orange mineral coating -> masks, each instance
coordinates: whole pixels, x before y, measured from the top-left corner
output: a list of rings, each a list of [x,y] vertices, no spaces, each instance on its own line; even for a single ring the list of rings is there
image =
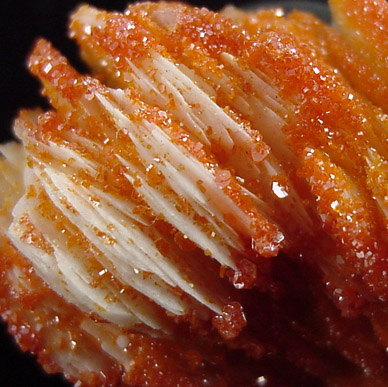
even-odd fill
[[[333,13],[334,21],[340,30],[346,41],[357,50],[361,57],[366,60],[379,77],[380,76],[383,82],[386,83],[388,79],[388,74],[386,68],[386,59],[388,52],[387,35],[388,17],[388,5],[386,1],[382,0],[371,0],[359,2],[353,0],[341,1],[334,0],[329,2]]]
[[[85,95],[97,92],[104,93],[104,88],[96,80],[81,76],[75,72],[63,57],[48,44],[50,43],[40,40],[31,56],[30,65],[32,72],[38,76],[46,87],[46,93],[53,95],[58,95],[58,102],[52,98],[52,105],[57,106],[61,105],[60,101],[64,98],[78,109],[83,105],[77,106],[77,101],[81,99],[85,100]],[[274,256],[279,250],[282,238],[278,228],[269,222],[257,212],[250,198],[243,194],[240,185],[236,181],[232,174],[227,184],[219,186],[251,220],[250,230],[263,230],[265,238],[257,231],[253,232],[253,242],[257,251],[264,256]],[[192,141],[188,135],[164,112],[146,105],[139,100],[135,100],[139,105],[135,115],[131,118],[137,120],[145,119],[150,122],[158,124],[169,135],[173,142],[184,148],[210,171],[215,177],[219,176],[217,161],[207,152],[201,143]],[[95,125],[94,121],[85,122],[86,135],[94,141],[102,142],[103,150],[110,149],[116,153],[125,155],[125,158],[130,158],[132,162],[136,159],[135,152],[124,132],[113,135],[120,138],[111,138],[106,142],[108,122],[104,125],[104,132],[98,131],[99,126]],[[249,236],[252,231],[244,229],[244,225],[238,226],[238,220],[231,214],[226,214],[230,216],[230,222],[227,217],[223,217],[227,223],[233,223]],[[150,185],[157,185],[157,181],[149,179]],[[121,181],[119,185],[124,188],[128,183]],[[79,118],[76,112],[76,116],[70,118],[70,121]],[[44,71],[50,63],[50,72]],[[54,80],[58,73],[61,81]],[[52,94],[49,90],[54,86],[55,90]],[[88,121],[92,120],[92,116],[88,116]],[[148,172],[148,178],[152,176]],[[265,149],[260,151],[265,153]]]
[[[303,29],[303,33],[300,35],[302,39],[310,39],[310,43],[314,48],[321,47],[319,51],[323,54],[325,60],[329,62],[332,66],[338,68],[354,89],[363,94],[372,102],[383,109],[385,113],[388,111],[387,99],[388,95],[387,85],[383,78],[371,67],[370,62],[360,55],[359,51],[346,41],[340,33],[323,23],[317,17],[300,12],[294,12],[289,15],[288,19],[292,22],[294,26]]]
[[[252,12],[229,10],[221,14],[173,2],[131,4],[123,14],[81,6],[71,19],[70,34],[77,42],[94,75],[80,75],[46,39],[38,40],[28,61],[31,72],[41,81],[53,111],[21,111],[14,129],[26,151],[25,192],[12,214],[0,224],[0,311],[21,348],[35,353],[48,372],[61,372],[72,382],[91,386],[204,385],[219,386],[252,385],[284,386],[384,386],[388,384],[387,329],[388,303],[388,122],[385,115],[388,78],[384,65],[388,9],[385,1],[341,1],[330,1],[339,31],[300,11],[286,15],[280,9]],[[90,306],[82,289],[104,293],[104,303]],[[59,287],[53,285],[49,265],[58,263]],[[132,304],[125,312],[108,309],[119,302]],[[74,277],[69,281],[64,270],[75,262]],[[123,271],[141,280],[127,285]],[[133,247],[139,263],[129,266]],[[119,261],[124,242],[131,246]],[[67,253],[56,254],[62,240]]]
[[[244,68],[259,69],[269,76],[280,90],[283,99],[295,105],[296,119],[294,114],[285,117],[289,124],[284,128],[288,142],[297,155],[301,155],[306,147],[318,148],[325,152],[348,173],[356,179],[356,185],[365,186],[367,168],[367,148],[372,147],[378,149],[381,154],[387,154],[384,139],[385,121],[372,106],[347,85],[332,67],[313,56],[311,48],[303,45],[297,35],[303,28],[298,31],[293,23],[279,31],[263,31],[249,40],[232,24],[218,15],[204,10],[191,10],[186,6],[166,5],[174,9],[175,17],[173,24],[167,26],[167,32],[150,23],[149,30],[155,30],[159,40],[176,59],[183,57],[186,62],[203,63],[202,57],[207,58],[206,66],[213,72],[219,72],[221,67],[214,59],[227,52],[237,57],[240,65]],[[152,13],[157,7],[154,3],[130,8],[127,17],[140,25],[145,25],[142,12]],[[365,194],[365,207],[372,226],[377,229],[381,223],[376,217],[375,203]],[[109,52],[109,48],[102,40],[97,40],[97,44]],[[96,44],[92,34],[84,37],[90,44]],[[383,257],[385,249],[380,245],[378,256]],[[193,41],[198,49],[193,50],[189,48]],[[383,130],[375,130],[375,126],[381,126]],[[125,67],[117,67],[122,72]],[[385,243],[378,240],[372,243]],[[216,28],[219,23],[223,28]],[[327,228],[329,234],[334,232]],[[154,48],[159,50],[160,45]]]
[[[100,339],[92,336],[81,328],[87,319],[89,324],[93,324],[93,320],[65,302],[48,288],[35,274],[33,270],[12,246],[3,246],[1,258],[2,280],[0,289],[2,297],[1,310],[9,325],[9,329],[23,350],[27,350],[35,353],[47,372],[65,372],[66,377],[75,382],[80,378],[86,386],[106,386],[117,385],[124,386],[141,385],[149,383],[185,383],[185,385],[200,385],[201,378],[206,378],[206,372],[201,370],[205,361],[222,367],[223,360],[217,358],[223,353],[221,349],[212,353],[201,346],[199,337],[188,344],[187,338],[180,343],[150,338],[141,334],[121,332],[120,340],[126,342],[124,351],[135,364],[134,369],[128,374],[118,362],[103,353]],[[54,361],[56,352],[69,352],[80,357],[85,350],[93,352],[101,368],[95,371],[80,375],[70,374]],[[9,293],[11,279],[7,273],[17,267],[26,287]],[[218,379],[222,380],[225,376],[224,372],[219,374]],[[62,338],[58,336],[57,331],[66,333]],[[214,360],[210,360],[209,356],[215,356]],[[117,340],[113,335],[111,340]]]
[[[231,16],[240,25],[252,36],[259,31],[268,30],[266,31],[292,32],[295,37],[303,44],[307,46],[319,57],[340,71],[345,77],[343,81],[348,82],[356,90],[367,97],[371,101],[378,106],[380,106],[386,113],[388,109],[387,100],[388,93],[387,85],[383,78],[371,67],[370,61],[363,57],[358,50],[349,43],[340,33],[323,22],[315,16],[308,13],[295,10],[286,15],[278,9],[271,10],[236,14],[234,9]],[[228,15],[227,10],[223,11]]]
[[[239,183],[250,190],[264,200],[273,201],[274,194],[271,189],[272,179],[265,176],[268,168],[266,162],[273,163],[272,159],[268,156],[271,148],[264,142],[263,137],[257,128],[252,128],[247,117],[230,108],[231,99],[237,98],[240,87],[244,87],[243,91],[247,93],[256,93],[248,84],[243,82],[237,77],[231,80],[227,92],[218,86],[224,82],[225,65],[220,62],[219,53],[210,51],[214,46],[218,51],[217,42],[208,41],[207,34],[200,29],[209,29],[209,36],[221,35],[225,46],[232,44],[237,47],[247,43],[243,34],[231,25],[229,21],[206,10],[194,10],[186,6],[173,3],[162,5],[167,11],[175,12],[171,25],[163,26],[155,20],[164,16],[158,16],[158,8],[156,4],[150,3],[144,3],[140,6],[131,6],[127,13],[123,15],[121,23],[127,22],[140,29],[147,28],[155,37],[151,44],[150,52],[157,52],[167,59],[176,61],[193,70],[211,84],[216,94],[215,98],[211,97],[242,129],[250,138],[251,142],[241,140],[241,146],[235,146],[227,152],[223,149],[218,140],[213,138],[209,134],[210,147],[221,166],[234,171],[240,179]],[[90,26],[91,34],[85,34],[83,25],[75,17],[71,25],[74,37],[82,47],[83,53],[88,63],[98,72],[102,72],[109,84],[132,88],[134,83],[125,74],[130,71],[128,64],[123,61],[116,63],[114,59],[115,51],[108,45],[106,40],[101,39],[102,28]],[[110,23],[106,23],[103,28],[105,33],[109,36],[115,33]],[[272,249],[259,248],[259,254],[272,255],[271,249],[277,250],[276,242]],[[141,66],[144,59],[141,55],[131,58],[134,64]],[[274,241],[281,236],[275,229],[271,230],[263,225],[263,228],[272,233]],[[145,93],[137,88],[143,99],[151,98],[153,91]],[[98,13],[96,18],[110,20],[110,14]],[[149,75],[152,81],[157,85],[153,70],[150,70]],[[288,177],[284,175],[284,186],[286,190],[289,184]],[[276,217],[284,220],[284,215],[277,209]],[[213,20],[218,20],[224,26],[218,29]],[[175,106],[168,106],[172,113],[179,109]],[[110,65],[101,67],[98,64],[104,62]],[[259,174],[253,170],[257,165],[259,169]],[[258,235],[257,241],[266,241]],[[232,36],[229,29],[234,31],[236,37]],[[208,128],[208,132],[212,132],[213,128]],[[274,210],[275,206],[271,210],[271,217]],[[147,71],[153,67],[147,66]],[[123,51],[122,56],[128,55]],[[165,105],[159,104],[160,109]],[[286,225],[281,224],[281,229]],[[192,32],[188,31],[191,27]]]

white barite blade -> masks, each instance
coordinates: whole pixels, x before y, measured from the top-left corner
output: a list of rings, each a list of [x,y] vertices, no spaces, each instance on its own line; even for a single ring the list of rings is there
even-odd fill
[[[36,275],[36,269],[32,270],[29,261],[16,256],[2,274],[4,280],[12,285],[12,298],[17,299],[27,296],[39,297],[39,302],[32,308],[24,308],[20,306],[19,302],[11,304],[10,309],[2,313],[2,317],[7,319],[14,330],[15,313],[22,322],[23,331],[38,336],[44,335],[44,351],[50,351],[50,361],[54,362],[60,369],[64,370],[66,378],[70,375],[74,378],[81,378],[84,373],[92,372],[98,374],[103,370],[109,370],[112,363],[110,356],[95,343],[96,339],[83,327],[88,324],[97,324],[93,318],[89,318],[86,312],[79,321],[80,312],[74,313],[75,308],[62,300],[56,293],[49,290],[46,286]],[[76,321],[78,322],[63,330],[64,321]],[[105,322],[99,324],[103,326],[112,326],[112,324]],[[96,349],[90,357],[91,347]],[[157,335],[161,331],[154,331]]]
[[[35,169],[42,185],[53,202],[71,222],[81,228],[87,238],[92,241],[108,258],[102,263],[106,264],[111,259],[109,267],[116,276],[123,282],[135,288],[140,292],[145,294],[171,313],[181,315],[195,307],[182,301],[181,297],[167,289],[164,283],[179,287],[187,294],[195,299],[201,304],[218,313],[221,311],[220,298],[206,290],[206,284],[200,282],[200,276],[192,271],[181,273],[179,265],[161,256],[151,239],[142,233],[133,222],[138,215],[132,216],[131,211],[134,207],[133,203],[129,206],[121,201],[119,210],[110,202],[105,201],[103,197],[111,199],[111,195],[107,194],[97,195],[102,192],[97,188],[92,186],[88,190],[82,186],[75,185],[71,178],[73,172],[85,166],[92,177],[101,166],[96,162],[82,157],[77,153],[69,149],[65,150],[53,142],[49,146],[38,142],[32,138],[24,136],[25,141],[32,141],[41,150],[45,150],[55,158],[58,170],[47,164],[42,160],[36,160],[35,164],[40,166]],[[63,172],[59,171],[69,158],[72,162],[65,166]],[[200,306],[196,305],[200,315],[202,314]],[[135,258],[135,262],[130,261],[130,257]],[[143,279],[143,272],[148,274]]]
[[[170,48],[166,44],[162,55],[155,51],[154,47],[149,48],[148,55],[140,60],[126,57],[127,68],[116,72],[107,69],[115,69],[116,65],[108,47],[98,43],[98,52],[93,52],[84,47],[85,59],[107,76],[108,81],[114,86],[135,88],[143,100],[162,109],[166,109],[185,127],[189,134],[198,139],[206,146],[215,144],[228,153],[227,165],[234,169],[237,176],[247,180],[256,178],[259,182],[257,190],[249,196],[261,196],[264,200],[255,202],[262,205],[257,207],[261,213],[274,223],[281,224],[285,233],[312,233],[313,222],[292,182],[287,181],[286,194],[278,195],[274,181],[279,176],[288,176],[287,172],[282,168],[279,159],[296,164],[296,157],[285,143],[283,129],[285,124],[284,117],[292,110],[292,106],[279,100],[279,93],[264,74],[240,68],[236,60],[228,53],[221,54],[219,64],[222,71],[214,72],[200,62],[191,64],[190,59],[185,60],[185,55],[178,56],[172,52],[165,54]],[[250,156],[255,144],[251,135],[218,104],[215,97],[221,91],[223,98],[232,107],[249,119],[254,129],[258,130],[272,149],[271,153],[261,164],[254,161]],[[101,29],[108,28],[105,14],[91,7],[90,12],[91,17],[85,16],[89,9],[82,7],[72,16],[75,23],[73,33],[83,46],[83,25],[92,29],[96,26]],[[144,16],[147,20],[142,24],[142,28],[147,28],[148,22],[154,29],[158,23],[161,29],[172,30],[177,20],[176,15],[178,11],[171,7],[165,7],[161,13],[157,9]],[[199,49],[195,41],[188,45],[186,41],[182,43],[182,50],[188,52],[188,58]],[[256,92],[250,96],[242,90],[239,84],[244,84]],[[130,12],[122,18],[133,23]],[[283,222],[290,215],[295,222]],[[120,100],[119,93],[115,93],[116,99]],[[163,37],[158,44],[163,45]],[[104,66],[99,62],[103,60]]]
[[[42,207],[48,210],[50,203],[45,203],[26,195],[19,202],[14,210],[14,221],[10,228],[8,235],[10,239],[21,252],[30,259],[40,274],[50,286],[54,290],[70,302],[78,306],[87,313],[92,312],[107,320],[128,328],[143,323],[157,329],[165,328],[158,319],[153,308],[146,299],[136,299],[124,293],[120,293],[109,281],[109,276],[103,276],[107,271],[94,263],[94,256],[98,255],[97,251],[93,252],[93,248],[91,244],[86,252],[81,245],[77,246],[76,242],[68,240],[68,234],[75,230],[67,229],[58,229],[59,225],[51,222],[38,213],[37,209]],[[35,188],[37,192],[42,188],[39,183]],[[99,286],[93,285],[98,277]],[[101,270],[97,275],[96,271]]]
[[[118,328],[114,326],[100,323],[85,319],[82,323],[81,328],[96,339],[100,343],[102,350],[113,358],[120,364],[122,365],[128,373],[135,364],[131,352],[126,349],[129,343],[129,339],[127,335],[123,334]]]
[[[12,141],[11,143],[0,145],[0,232],[4,234],[12,221],[12,209],[24,192],[23,174],[26,163],[24,150],[21,144]]]
[[[140,157],[144,160],[145,165],[152,165],[155,161],[155,155],[160,155],[162,161],[155,166],[162,171],[169,185],[172,194],[182,195],[190,204],[197,203],[196,209],[200,215],[205,217],[210,224],[214,223],[223,218],[223,213],[228,212],[238,215],[240,214],[244,218],[241,223],[245,224],[244,234],[249,234],[250,221],[222,190],[216,185],[210,173],[203,165],[175,146],[157,126],[144,121],[138,126],[133,123],[117,108],[101,95],[97,95],[103,105],[111,115],[119,129],[126,131],[135,145]],[[136,190],[147,197],[147,201],[156,214],[163,214],[167,221],[179,229],[205,251],[210,252],[212,256],[222,264],[233,268],[235,266],[230,256],[230,252],[225,249],[221,256],[217,253],[220,249],[209,248],[209,243],[214,245],[214,237],[206,235],[202,230],[203,225],[197,225],[193,217],[197,213],[193,210],[190,217],[177,211],[174,203],[177,201],[158,192],[158,187],[154,188],[148,185],[148,190],[145,190],[145,182],[139,186],[134,184]],[[224,226],[224,231],[221,235],[231,247],[241,251],[243,246],[237,235],[232,229]],[[137,170],[130,162],[119,156],[119,160],[133,171],[133,175],[141,178],[141,171]],[[175,164],[172,171],[167,168],[169,161]],[[199,181],[203,184],[204,192],[197,186]],[[220,210],[224,200],[224,211]],[[128,174],[128,178],[133,182],[133,178]],[[169,160],[163,160],[165,156]],[[213,201],[217,199],[217,204]],[[222,228],[219,224],[218,229]]]
[[[82,188],[74,185],[63,175],[59,174],[55,171],[46,168],[47,177],[51,180],[52,186],[46,181],[40,180],[56,206],[75,224],[80,228],[87,239],[103,252],[110,263],[109,267],[119,279],[156,302],[171,313],[179,315],[187,313],[189,307],[166,286],[171,280],[158,270],[158,266],[152,267],[150,256],[157,260],[160,256],[152,241],[135,228],[137,226],[128,222],[126,229],[126,236],[121,229],[121,234],[109,231],[109,225],[113,225],[113,229],[120,230],[120,223],[115,220],[112,215],[103,211],[104,204],[97,208],[88,200],[88,193],[82,192]],[[60,197],[65,198],[75,211],[67,210]],[[137,242],[142,246],[147,246],[149,256],[141,251]],[[166,279],[166,283],[157,274],[161,275]],[[144,277],[144,272],[148,274]]]

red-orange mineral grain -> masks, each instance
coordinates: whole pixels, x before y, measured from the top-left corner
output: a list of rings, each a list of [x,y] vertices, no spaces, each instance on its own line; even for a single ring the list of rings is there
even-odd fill
[[[388,3],[384,0],[330,1],[335,28],[300,10],[286,15],[281,9],[246,12],[230,7],[218,13],[175,2],[142,3],[129,6],[123,13],[106,12],[83,4],[71,15],[70,32],[93,76],[80,74],[46,39],[38,40],[28,60],[29,70],[42,82],[43,92],[53,107],[48,111],[22,109],[13,129],[20,142],[0,145],[0,312],[21,348],[34,353],[47,372],[60,372],[77,385],[105,386],[387,386],[388,380],[388,107],[387,103]]]

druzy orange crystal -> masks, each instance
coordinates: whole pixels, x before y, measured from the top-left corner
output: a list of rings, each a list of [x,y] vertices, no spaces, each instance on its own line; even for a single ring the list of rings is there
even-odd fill
[[[335,28],[300,10],[286,15],[281,9],[247,12],[229,7],[219,13],[172,2],[130,4],[123,13],[107,12],[83,5],[71,15],[70,35],[78,44],[92,75],[81,75],[48,41],[39,38],[28,60],[29,70],[40,80],[52,110],[22,110],[13,127],[19,142],[1,145],[0,187],[0,311],[21,348],[34,353],[48,372],[61,372],[75,385],[229,386],[318,386],[385,386],[388,382],[388,138],[386,61],[388,21],[388,4],[383,0],[330,1]]]

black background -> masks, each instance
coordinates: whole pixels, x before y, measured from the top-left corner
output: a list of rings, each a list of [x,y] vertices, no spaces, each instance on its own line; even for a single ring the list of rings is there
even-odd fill
[[[23,1],[2,0],[0,10],[0,105],[1,109],[0,122],[0,141],[11,140],[11,130],[12,122],[20,108],[25,107],[46,106],[44,101],[39,94],[40,85],[28,72],[25,67],[26,58],[35,40],[42,36],[52,41],[54,45],[64,53],[76,67],[80,68],[81,65],[77,56],[77,49],[72,41],[67,38],[67,22],[69,13],[81,2],[70,0],[31,0]],[[5,324],[0,322],[0,386],[63,386],[68,385],[60,375],[46,375],[36,363],[33,356],[20,353],[13,341],[7,334]],[[101,8],[116,10],[123,10],[128,2],[116,0],[92,0],[88,3]],[[228,3],[233,3],[241,7],[250,3],[246,1],[219,1],[191,1],[191,4],[208,7],[216,11]],[[260,0],[255,2],[260,5]]]

